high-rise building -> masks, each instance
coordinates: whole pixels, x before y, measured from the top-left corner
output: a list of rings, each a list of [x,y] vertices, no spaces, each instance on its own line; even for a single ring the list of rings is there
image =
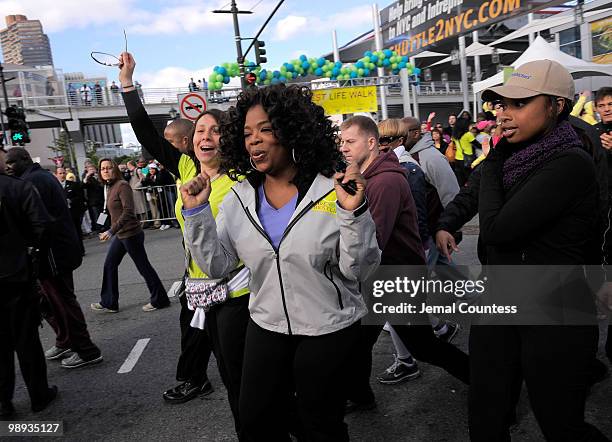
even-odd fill
[[[42,23],[38,20],[28,20],[26,16],[22,15],[9,15],[5,17],[7,28],[0,31],[0,40],[5,63],[10,63],[19,65],[42,66],[54,65],[48,36],[43,32]]]

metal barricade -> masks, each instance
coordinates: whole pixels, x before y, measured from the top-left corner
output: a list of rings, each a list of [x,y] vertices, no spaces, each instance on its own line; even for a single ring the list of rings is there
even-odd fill
[[[134,199],[134,210],[137,216],[142,223],[152,223],[156,227],[160,226],[162,224],[176,224],[175,205],[178,193],[177,185],[167,185],[165,186],[144,186],[133,189]]]

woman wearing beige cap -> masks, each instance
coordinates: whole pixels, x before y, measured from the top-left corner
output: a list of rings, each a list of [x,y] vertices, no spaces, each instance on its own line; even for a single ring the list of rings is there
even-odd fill
[[[573,266],[599,263],[597,249],[590,247],[597,233],[598,187],[593,160],[585,151],[586,139],[567,122],[574,93],[573,79],[566,69],[556,62],[543,60],[525,64],[516,70],[504,86],[491,88],[483,93],[483,100],[493,102],[503,129],[503,138],[483,163],[479,202],[480,234],[488,265]],[[594,427],[584,421],[584,408],[587,392],[589,366],[596,354],[598,335],[597,325],[498,325],[472,327],[470,339],[471,374],[469,400],[469,422],[471,439],[475,441],[491,441],[510,440],[509,428],[512,423],[522,384],[525,380],[534,414],[546,439],[553,441],[608,440]],[[586,284],[579,284],[569,294],[588,305],[591,299]]]

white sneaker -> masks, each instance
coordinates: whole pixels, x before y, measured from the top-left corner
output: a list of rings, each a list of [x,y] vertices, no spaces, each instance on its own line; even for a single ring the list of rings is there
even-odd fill
[[[168,225],[162,225],[159,229],[159,230],[164,231],[170,228],[170,226]]]

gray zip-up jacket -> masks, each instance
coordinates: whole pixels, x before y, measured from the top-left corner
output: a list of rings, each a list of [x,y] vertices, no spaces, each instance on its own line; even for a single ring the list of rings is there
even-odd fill
[[[408,151],[410,161],[414,161],[412,155],[419,153],[419,164],[425,175],[426,180],[435,187],[443,207],[447,206],[459,192],[459,186],[456,177],[449,164],[447,159],[435,147],[431,134],[427,133]],[[402,155],[400,162],[405,161]]]
[[[337,204],[333,179],[318,175],[296,208],[280,242],[279,249],[275,250],[256,213],[256,189],[246,180],[235,185],[223,201],[215,222],[209,206],[191,216],[185,216],[185,239],[196,263],[212,278],[223,277],[236,267],[240,259],[249,270],[251,275],[249,286],[251,292],[249,306],[251,318],[262,328],[279,333],[312,336],[327,334],[348,327],[367,314],[367,309],[359,289],[360,283],[375,271],[380,262],[381,252],[377,245],[375,224],[368,210],[358,209],[354,212],[345,211]]]

